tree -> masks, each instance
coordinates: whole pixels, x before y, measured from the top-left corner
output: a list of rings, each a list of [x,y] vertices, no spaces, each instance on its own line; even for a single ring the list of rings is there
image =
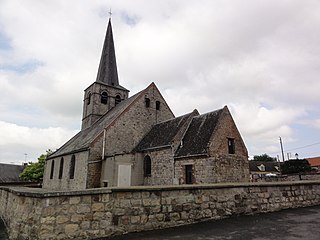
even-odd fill
[[[46,151],[46,154],[41,154],[39,158],[38,157],[38,162],[32,163],[34,162],[29,162],[29,164],[28,164],[20,175],[20,177],[22,180],[35,182],[42,182],[44,170],[45,160],[48,155],[52,153],[52,152],[50,149]]]
[[[276,162],[277,159],[269,156],[270,155],[264,154],[260,155],[255,155],[253,159],[253,161],[257,161],[270,162]]]
[[[304,159],[298,160],[300,159],[295,159],[297,160],[289,160],[284,162],[281,166],[281,170],[283,174],[298,173],[307,172],[311,171],[311,167],[308,161]]]

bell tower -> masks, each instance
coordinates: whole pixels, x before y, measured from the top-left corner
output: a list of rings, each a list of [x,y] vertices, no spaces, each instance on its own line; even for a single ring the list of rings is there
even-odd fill
[[[113,37],[111,22],[111,18],[109,18],[106,34],[103,47],[98,71],[96,81],[89,86],[84,92],[82,126],[82,130],[89,127],[103,115],[109,111],[118,104],[122,101],[128,98],[129,90],[119,85],[114,44]]]

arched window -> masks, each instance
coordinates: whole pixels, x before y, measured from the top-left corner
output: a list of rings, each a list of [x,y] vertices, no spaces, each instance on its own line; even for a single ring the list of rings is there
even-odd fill
[[[72,155],[70,163],[69,174],[70,179],[74,179],[75,167],[75,155]]]
[[[103,104],[107,104],[108,100],[108,96],[107,92],[102,92],[101,95],[101,103]]]
[[[63,174],[64,160],[63,156],[60,161],[59,172],[59,179],[61,179]]]
[[[156,110],[160,110],[160,101],[156,101]]]
[[[144,158],[144,176],[147,177],[151,176],[151,159],[149,155],[146,155]]]
[[[121,102],[121,98],[120,95],[116,95],[115,100],[115,105],[119,104]]]
[[[89,105],[91,101],[91,92],[88,93],[87,101],[87,105]]]
[[[50,178],[51,179],[53,179],[54,171],[54,160],[52,160],[51,165]]]
[[[149,98],[145,98],[145,107],[148,108],[150,107],[150,99]]]

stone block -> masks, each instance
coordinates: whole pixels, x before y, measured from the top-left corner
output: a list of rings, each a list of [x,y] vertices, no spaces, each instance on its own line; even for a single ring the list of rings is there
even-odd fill
[[[81,203],[86,204],[91,204],[92,202],[92,201],[91,197],[92,199],[91,195],[85,195],[81,197]]]
[[[93,203],[91,209],[93,212],[100,212],[104,211],[104,204],[102,203]]]
[[[80,222],[84,219],[84,215],[82,214],[72,214],[71,217],[71,222],[75,223],[76,222]]]
[[[69,217],[65,215],[60,215],[62,216],[57,216],[56,219],[56,224],[62,224],[67,222],[71,219]]]
[[[80,196],[76,196],[74,197],[70,197],[69,202],[69,204],[72,204],[70,205],[75,204],[79,204],[81,199]]]
[[[79,229],[79,225],[77,224],[67,224],[65,227],[65,232],[67,235],[71,235],[76,233]]]
[[[110,194],[102,194],[101,198],[101,202],[105,203],[110,201]]]
[[[77,205],[77,211],[75,212],[80,213],[86,213],[91,212],[91,210],[90,205],[84,204],[79,204],[81,205]]]
[[[131,223],[134,224],[139,224],[140,222],[140,216],[132,216],[130,220]]]
[[[86,230],[90,229],[90,221],[83,221],[80,223],[80,227],[82,230]]]

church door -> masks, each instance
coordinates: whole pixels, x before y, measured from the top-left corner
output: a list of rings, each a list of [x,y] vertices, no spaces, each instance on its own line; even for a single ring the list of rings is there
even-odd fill
[[[131,165],[119,165],[118,168],[118,187],[127,187],[131,185]]]

